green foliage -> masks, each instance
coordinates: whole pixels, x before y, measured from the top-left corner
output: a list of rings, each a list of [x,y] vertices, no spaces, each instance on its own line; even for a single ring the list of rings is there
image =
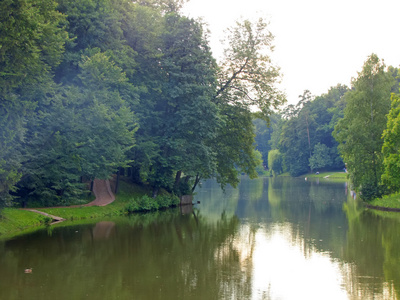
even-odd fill
[[[252,111],[256,107],[259,111],[258,116],[266,120],[273,110],[285,102],[284,95],[275,87],[280,78],[279,69],[273,66],[269,56],[273,49],[272,43],[273,37],[264,21],[261,19],[254,23],[247,20],[239,22],[228,31],[227,42],[229,46],[225,51],[225,57],[220,66],[218,77],[218,85],[215,100],[218,105],[223,122],[217,133],[216,138],[212,141],[217,157],[217,180],[223,186],[229,183],[235,187],[238,183],[238,174],[243,172],[252,177],[257,177],[256,167],[260,164],[254,150],[254,128],[252,124]]]
[[[266,173],[264,166],[264,165],[261,152],[260,152],[257,150],[255,150],[255,153],[254,153],[256,161],[258,161],[258,165],[255,168],[255,170],[258,176],[265,175]]]
[[[375,206],[391,208],[395,208],[399,209],[400,207],[400,193],[397,192],[390,195],[386,195],[380,198],[377,198],[372,200],[368,202],[369,204]]]
[[[63,0],[55,1],[5,0],[0,3],[0,75],[0,189],[1,205],[10,205],[11,193],[21,205],[68,205],[85,197],[86,182],[94,178],[106,178],[121,168],[129,170],[131,179],[154,187],[154,196],[163,188],[180,194],[191,193],[196,184],[203,178],[217,177],[221,184],[237,184],[239,172],[245,172],[255,178],[261,161],[254,147],[253,108],[257,107],[262,118],[266,119],[273,109],[284,102],[284,97],[275,86],[279,79],[279,70],[272,65],[269,54],[272,49],[272,36],[262,20],[253,24],[248,21],[239,22],[230,32],[225,61],[219,67],[211,53],[203,23],[183,16],[179,11],[184,1],[178,0],[143,1],[107,0]],[[153,205],[143,199],[143,208]]]
[[[273,50],[273,36],[269,31],[263,19],[260,19],[253,23],[250,20],[238,21],[234,27],[228,29],[227,39],[226,43],[229,45],[224,52],[224,59],[220,66],[219,85],[217,92],[217,97],[228,103],[240,106],[244,108],[254,107],[258,108],[261,112],[260,116],[267,118],[272,113],[272,109],[277,108],[286,101],[285,96],[275,87],[280,78],[279,69],[274,66],[271,62],[270,54]]]
[[[376,55],[372,54],[365,63],[362,71],[358,73],[358,78],[353,80],[353,89],[347,92],[345,96],[346,103],[346,107],[344,111],[344,116],[335,127],[334,136],[339,143],[339,150],[346,164],[353,183],[356,188],[361,188],[363,199],[370,199],[379,196],[382,192],[380,181],[383,170],[383,158],[381,150],[383,143],[381,137],[387,123],[386,116],[390,108],[390,92],[394,83],[394,80],[390,73],[386,72],[386,68],[383,62]]]
[[[261,153],[263,162],[263,165],[268,166],[268,153],[271,148],[271,143],[269,142],[273,133],[273,128],[270,123],[271,123],[271,117],[270,116],[270,120],[269,125],[265,120],[259,119],[255,119],[254,118],[253,123],[255,127],[254,131],[255,133],[256,151],[257,150]],[[272,117],[273,118],[275,118],[275,116]],[[276,122],[275,119],[273,120]]]
[[[64,16],[55,10],[56,2],[51,0],[38,1],[22,0],[6,0],[0,2],[0,133],[0,206],[10,204],[11,197],[9,193],[16,190],[14,185],[22,177],[21,164],[24,160],[21,144],[24,140],[27,126],[26,119],[33,113],[36,103],[47,90],[51,80],[51,70],[60,63],[63,51],[63,46],[68,36],[63,27]]]
[[[121,69],[113,64],[105,54],[97,53],[90,57],[84,57],[80,66],[81,72],[79,86],[70,85],[53,90],[44,100],[39,102],[36,112],[29,121],[30,126],[27,132],[27,138],[24,144],[26,161],[23,165],[25,175],[19,183],[19,194],[24,200],[29,197],[30,201],[41,198],[42,205],[69,205],[72,199],[83,197],[83,191],[82,176],[88,179],[101,178],[105,179],[119,168],[125,166],[131,161],[126,157],[126,153],[134,144],[133,136],[136,130],[133,114],[122,97],[126,97],[130,88]]]
[[[254,147],[254,137],[252,120],[252,116],[250,112],[240,107],[231,105],[225,105],[221,111],[226,117],[224,126],[218,131],[218,135],[213,143],[214,148],[217,153],[216,159],[217,163],[217,171],[216,180],[224,187],[227,183],[235,187],[239,183],[239,179],[238,175],[243,172],[247,174],[252,178],[257,177],[256,168],[260,163],[257,159]]]
[[[274,150],[269,151],[268,156],[268,169],[273,172],[275,176],[281,174],[283,171],[282,160],[282,156],[278,149],[274,149]]]
[[[312,170],[319,170],[326,167],[330,167],[332,165],[332,161],[330,155],[329,149],[326,145],[319,143],[314,146],[314,148],[313,155],[311,156],[309,160],[309,164]]]
[[[338,144],[332,136],[333,127],[336,121],[342,113],[344,107],[343,100],[343,96],[347,90],[346,86],[339,85],[331,88],[328,93],[314,98],[309,91],[305,91],[300,97],[299,103],[295,106],[294,105],[288,106],[284,113],[284,118],[279,139],[278,147],[283,156],[283,164],[293,177],[312,171],[310,169],[328,167],[334,169],[339,169],[345,167],[338,153],[337,148]]]
[[[383,163],[384,165],[384,172],[382,176],[383,183],[386,184],[391,191],[396,191],[396,192],[400,190],[400,94],[392,94],[391,99],[391,108],[389,113],[387,117],[387,127],[383,133],[382,137],[384,141],[382,148],[384,159]]]
[[[155,198],[145,195],[139,198],[133,198],[126,204],[124,209],[127,213],[140,212],[154,211],[166,208],[177,206],[180,202],[179,198],[171,193],[171,195],[167,194],[162,194],[164,195],[159,195]]]

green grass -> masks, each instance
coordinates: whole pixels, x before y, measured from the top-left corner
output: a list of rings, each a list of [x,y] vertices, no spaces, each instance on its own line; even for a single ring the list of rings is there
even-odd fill
[[[286,173],[283,173],[277,176],[280,177],[291,177],[289,172],[284,172]]]
[[[302,175],[302,177],[315,178],[326,178],[324,177],[331,179],[340,179],[347,180],[348,173],[342,172],[333,171],[329,172],[322,172],[318,174],[312,173]]]
[[[389,195],[381,197],[383,198],[377,198],[367,203],[374,206],[376,206],[389,208],[393,208],[400,209],[400,193],[396,193]]]
[[[94,219],[95,218],[118,216],[126,214],[125,209],[128,202],[133,198],[139,198],[150,193],[150,189],[145,186],[142,186],[135,184],[130,183],[122,179],[120,182],[118,194],[116,196],[116,200],[112,203],[106,206],[73,207],[51,208],[43,208],[39,210],[49,214],[61,217],[68,220]]]
[[[134,198],[139,198],[151,192],[149,188],[130,183],[122,179],[120,182],[119,191],[114,202],[106,206],[101,207],[97,206],[85,207],[71,207],[45,208],[36,209],[52,215],[58,216],[68,220],[88,220],[98,218],[120,216],[126,214],[126,205]],[[1,211],[0,218],[0,238],[6,238],[22,234],[27,232],[36,230],[40,226],[44,227],[48,218],[39,214],[30,211],[17,209],[18,208],[6,208]]]
[[[0,235],[3,239],[4,236],[15,235],[12,233],[19,232],[24,232],[27,230],[29,231],[30,228],[40,226],[44,226],[46,222],[46,217],[39,214],[28,211],[11,208],[5,208],[1,211],[0,220]]]

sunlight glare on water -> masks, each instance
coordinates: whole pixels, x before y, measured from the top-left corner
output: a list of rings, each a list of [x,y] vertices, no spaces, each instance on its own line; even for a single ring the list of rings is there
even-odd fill
[[[253,256],[253,288],[253,299],[348,299],[347,294],[343,287],[341,271],[339,264],[335,262],[326,254],[313,251],[307,253],[307,256],[302,250],[302,246],[294,243],[298,242],[293,236],[288,224],[279,224],[268,230],[261,228],[255,233],[255,246]]]

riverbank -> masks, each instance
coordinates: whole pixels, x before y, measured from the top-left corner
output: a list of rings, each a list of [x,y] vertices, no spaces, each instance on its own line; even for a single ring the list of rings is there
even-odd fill
[[[328,172],[312,173],[307,173],[297,177],[300,178],[319,178],[345,180],[349,179],[348,178],[348,173],[337,171],[328,171]],[[281,174],[277,176],[279,177],[291,177],[289,173],[287,172]]]
[[[321,172],[317,174],[318,173],[309,173],[301,176],[301,177],[314,178],[336,179],[343,180],[347,180],[348,178],[348,173],[335,171],[330,171],[332,172]]]
[[[173,197],[165,193],[161,193],[156,199],[146,196],[151,194],[150,188],[131,183],[127,180],[121,179],[119,185],[119,191],[116,197],[115,201],[105,206],[85,206],[42,208],[34,208],[38,211],[51,215],[57,216],[63,219],[71,221],[89,219],[120,216],[133,212],[152,211],[172,206],[176,206],[179,202],[178,197]],[[33,231],[41,227],[48,226],[52,221],[52,219],[43,215],[27,210],[23,210],[16,208],[6,208],[1,211],[0,218],[0,239],[18,235]]]
[[[364,205],[369,208],[387,211],[391,211],[400,212],[400,192],[394,194],[383,196],[382,198],[378,198],[368,202]]]

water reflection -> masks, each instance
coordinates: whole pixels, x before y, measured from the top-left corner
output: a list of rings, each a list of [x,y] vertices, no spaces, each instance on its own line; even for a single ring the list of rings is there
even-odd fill
[[[398,240],[395,236],[400,234],[400,220],[398,214],[367,211],[362,206],[348,190],[347,183],[293,179],[289,178],[265,178],[254,181],[242,180],[239,189],[239,195],[234,213],[242,220],[240,232],[251,232],[253,235],[239,238],[255,242],[249,245],[245,253],[252,253],[251,263],[252,267],[252,299],[399,299],[400,281],[399,272],[400,258]],[[209,209],[213,209],[213,214],[218,214],[218,208],[225,209],[215,204],[200,208],[206,215]],[[207,189],[217,188],[213,182],[208,182]],[[257,190],[254,194],[248,195],[253,189]],[[225,195],[220,195],[223,203]],[[224,205],[229,211],[229,205]]]
[[[321,252],[308,250],[305,256],[304,241],[293,236],[291,225],[287,223],[273,226],[270,228],[262,228],[257,232],[255,240],[256,244],[253,261],[254,261],[253,280],[253,295],[252,299],[347,299],[347,294],[342,288],[342,281],[340,269],[340,265],[332,260],[328,254]]]
[[[243,177],[238,189],[227,188],[224,193],[214,181],[205,182],[194,199],[202,204],[169,211],[105,220],[92,224],[67,226],[60,224],[49,231],[45,230],[0,243],[0,299],[237,299],[397,299],[400,290],[399,215],[366,210],[347,193],[347,185],[342,183],[284,178],[249,180]],[[24,268],[33,267],[33,274],[24,274]]]

